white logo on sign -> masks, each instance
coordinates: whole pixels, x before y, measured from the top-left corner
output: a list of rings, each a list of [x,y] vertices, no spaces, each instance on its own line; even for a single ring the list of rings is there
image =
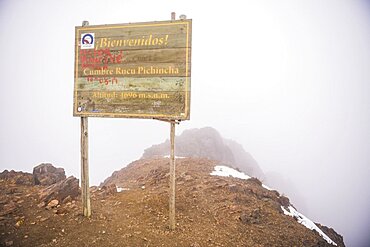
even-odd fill
[[[94,33],[84,33],[86,34],[81,34],[81,49],[94,49],[95,40]]]

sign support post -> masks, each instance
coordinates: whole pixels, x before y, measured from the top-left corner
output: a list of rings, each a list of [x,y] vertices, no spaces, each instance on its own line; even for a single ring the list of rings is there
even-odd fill
[[[175,180],[176,182],[175,171],[176,166],[175,163],[175,154],[174,150],[175,146],[175,121],[171,121],[170,126],[171,124],[170,135],[170,143],[171,147],[170,154],[170,170],[169,197],[169,219],[170,223],[169,228],[174,231],[176,223],[175,216]]]
[[[81,117],[81,192],[83,211],[83,215],[87,217],[91,216],[90,198],[89,185],[89,179],[88,158],[88,118],[86,117]]]
[[[89,185],[89,179],[88,158],[88,117],[81,117],[81,194],[83,210],[83,215],[87,217],[91,216],[90,196]],[[87,22],[88,21],[83,21],[82,26],[86,26],[90,24]]]
[[[175,169],[176,171],[175,156],[175,127],[176,121],[170,121],[170,172],[169,193],[169,226],[170,230],[174,230],[176,226],[175,209],[175,198],[176,193],[175,189],[176,175]],[[173,22],[176,18],[176,13],[172,11],[171,15],[171,19]]]

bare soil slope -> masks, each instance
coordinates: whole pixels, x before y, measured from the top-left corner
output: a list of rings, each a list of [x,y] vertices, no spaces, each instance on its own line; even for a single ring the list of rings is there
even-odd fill
[[[217,163],[206,159],[189,158],[176,160],[177,169],[176,208],[177,229],[173,231],[168,230],[168,193],[169,159],[137,160],[114,174],[104,182],[105,190],[91,189],[92,199],[92,218],[82,217],[80,199],[64,202],[47,209],[40,205],[40,192],[44,186],[22,185],[6,179],[0,179],[0,246],[133,246],[249,246],[253,247],[264,246],[331,246],[316,233],[297,223],[295,219],[282,213],[281,205],[287,203],[287,198],[280,196],[278,192],[265,189],[257,179],[244,180],[228,177],[219,177],[209,175]],[[113,184],[126,189],[119,193],[114,193]],[[337,245],[344,246],[343,242]]]

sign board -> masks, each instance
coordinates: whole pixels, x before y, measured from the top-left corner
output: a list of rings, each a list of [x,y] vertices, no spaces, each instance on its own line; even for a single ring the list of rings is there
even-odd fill
[[[191,39],[192,21],[187,20],[106,25],[75,27],[75,65],[74,88],[74,116],[85,117],[116,117],[139,118],[153,118],[175,120],[189,120],[190,114]]]

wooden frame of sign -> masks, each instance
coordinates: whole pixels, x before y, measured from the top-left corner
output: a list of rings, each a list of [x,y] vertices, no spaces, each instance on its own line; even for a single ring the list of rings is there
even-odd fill
[[[87,117],[113,117],[136,118],[150,118],[180,120],[188,120],[190,116],[190,88],[191,60],[191,40],[192,20],[174,20],[170,21],[88,26],[76,27],[74,105],[74,116]]]

